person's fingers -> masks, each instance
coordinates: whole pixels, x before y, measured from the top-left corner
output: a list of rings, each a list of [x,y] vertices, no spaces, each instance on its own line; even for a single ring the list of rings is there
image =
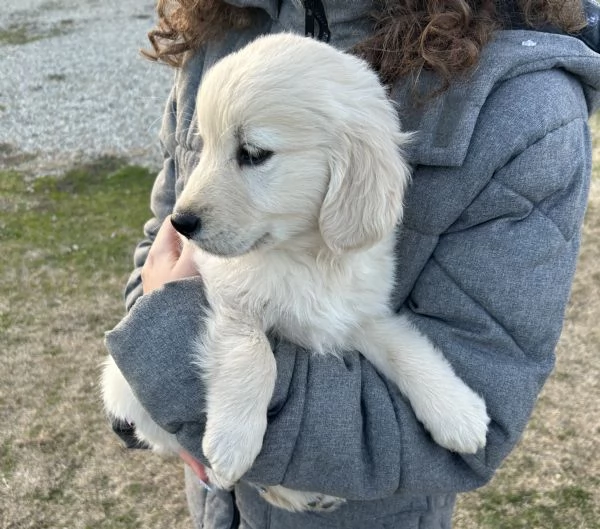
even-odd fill
[[[158,256],[170,256],[174,263],[178,258],[181,252],[181,245],[179,235],[172,225],[170,220],[170,216],[167,216],[163,222],[151,247],[149,254],[155,258]]]
[[[197,267],[193,256],[194,254],[194,245],[190,242],[183,243],[183,248],[177,262],[174,267],[173,270],[174,277],[181,278],[190,277],[201,274]]]
[[[167,217],[160,228],[147,256],[141,271],[143,293],[146,294],[162,286],[167,282],[195,276],[199,274],[193,258],[193,252],[191,243],[186,243],[182,249],[182,236],[171,226],[170,217]]]
[[[207,489],[210,490],[208,483],[209,479],[206,472],[204,465],[198,461],[190,454],[186,450],[181,449],[179,453],[180,458],[188,465],[200,480]]]

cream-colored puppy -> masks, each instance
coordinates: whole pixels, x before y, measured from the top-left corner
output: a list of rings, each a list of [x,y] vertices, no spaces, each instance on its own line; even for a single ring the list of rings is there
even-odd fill
[[[485,445],[488,420],[484,401],[458,378],[441,352],[406,319],[393,313],[388,304],[394,276],[394,231],[402,215],[402,200],[410,174],[401,152],[410,137],[400,131],[397,114],[376,76],[362,60],[313,40],[288,34],[262,37],[219,62],[206,75],[197,98],[198,131],[204,142],[200,160],[177,202],[172,220],[175,227],[197,247],[196,258],[212,309],[197,351],[198,372],[205,382],[207,422],[202,448],[212,467],[211,481],[221,487],[231,487],[250,467],[260,451],[267,423],[267,410],[276,381],[276,364],[266,333],[270,330],[314,352],[341,355],[348,350],[358,350],[408,398],[416,415],[438,444],[456,452],[473,453]],[[104,376],[104,399],[110,415],[135,422],[138,435],[158,448],[177,450],[175,438],[155,426],[136,400],[114,363],[108,362]],[[272,487],[264,495],[270,502],[288,509],[327,508],[337,503],[331,497]]]

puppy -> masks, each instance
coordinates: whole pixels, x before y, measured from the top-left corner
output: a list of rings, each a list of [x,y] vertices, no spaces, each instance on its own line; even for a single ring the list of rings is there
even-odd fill
[[[195,259],[203,277],[211,310],[197,354],[197,364],[206,388],[207,423],[202,448],[210,463],[210,481],[223,489],[231,487],[249,468],[260,451],[267,423],[267,410],[276,381],[276,363],[266,333],[271,331],[313,352],[342,355],[344,351],[358,350],[407,397],[417,417],[439,445],[456,452],[473,453],[485,445],[488,421],[485,402],[459,379],[442,354],[407,319],[394,314],[389,305],[394,273],[394,229],[401,220],[403,197],[410,173],[401,151],[411,137],[400,130],[397,113],[373,71],[362,60],[314,40],[288,34],[262,37],[216,64],[204,78],[197,99],[198,132],[204,142],[200,159],[176,204],[171,223],[196,248]],[[144,412],[114,363],[108,360],[103,381],[105,406],[112,416],[134,422],[139,436],[161,450],[178,450],[176,439],[158,428]],[[292,491],[279,486],[262,490],[267,501],[291,510],[327,509],[344,501],[321,494]]]

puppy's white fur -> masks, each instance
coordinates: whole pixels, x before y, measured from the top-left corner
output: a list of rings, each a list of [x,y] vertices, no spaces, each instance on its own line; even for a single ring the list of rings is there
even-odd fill
[[[263,37],[219,62],[207,73],[197,98],[198,131],[204,141],[201,157],[177,203],[175,212],[199,216],[202,226],[190,237],[212,310],[196,359],[207,390],[207,424],[202,448],[211,464],[211,482],[230,488],[249,469],[261,448],[276,376],[276,363],[265,333],[270,330],[310,350],[341,355],[344,350],[358,350],[408,398],[415,413],[437,443],[453,451],[472,453],[485,446],[488,418],[484,401],[459,379],[441,353],[406,319],[393,314],[388,304],[394,276],[394,229],[401,219],[403,194],[410,175],[401,152],[410,137],[400,131],[397,114],[376,76],[363,61],[313,40],[287,34]],[[103,378],[104,397],[108,413],[134,422],[139,436],[161,450],[178,450],[175,437],[157,428],[135,399],[117,368],[109,360]],[[336,503],[333,497],[272,487],[263,495],[269,502],[293,510],[328,508]],[[253,156],[256,163],[241,163],[240,152]]]

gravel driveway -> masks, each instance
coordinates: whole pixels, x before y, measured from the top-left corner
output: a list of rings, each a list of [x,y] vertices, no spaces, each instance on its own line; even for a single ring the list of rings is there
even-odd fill
[[[139,54],[139,49],[147,45],[146,33],[154,24],[154,2],[146,0],[3,0],[0,15],[0,169],[20,168],[36,174],[59,171],[76,163],[107,154],[125,157],[133,162],[156,168],[161,159],[157,138],[163,107],[170,88],[173,73],[172,69],[146,60]]]

